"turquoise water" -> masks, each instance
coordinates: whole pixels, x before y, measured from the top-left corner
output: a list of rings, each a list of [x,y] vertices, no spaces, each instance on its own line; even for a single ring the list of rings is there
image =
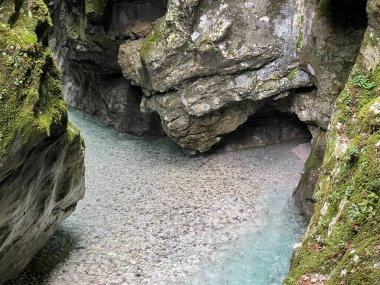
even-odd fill
[[[296,243],[305,227],[305,223],[295,210],[291,195],[299,180],[304,163],[293,151],[296,143],[261,148],[212,153],[194,157],[184,156],[179,147],[167,138],[143,138],[120,134],[91,117],[76,110],[70,110],[70,120],[80,129],[86,144],[86,194],[74,213],[65,221],[43,250],[39,253],[27,269],[13,284],[85,285],[102,284],[145,284],[160,285],[181,284],[204,285],[244,284],[257,285],[280,285],[289,268],[293,244]]]
[[[258,217],[258,221],[253,229],[243,237],[238,240],[233,249],[228,249],[222,254],[215,256],[208,266],[203,268],[201,275],[188,282],[189,284],[220,285],[224,284],[243,285],[279,285],[285,277],[289,269],[293,246],[300,238],[306,226],[305,220],[297,212],[289,192],[284,189],[278,189],[269,193],[265,193],[258,198],[259,204],[257,208]]]
[[[190,276],[183,284],[206,285],[221,285],[225,284],[244,285],[276,285],[281,284],[289,269],[293,246],[299,239],[306,226],[305,221],[297,212],[293,202],[292,195],[293,188],[286,183],[279,183],[269,191],[260,193],[254,206],[256,219],[251,228],[246,230],[245,234],[236,241],[215,250],[196,275]],[[71,109],[70,116],[72,121],[80,127],[88,145],[88,152],[87,163],[93,163],[91,158],[100,154],[93,154],[100,142],[108,142],[110,146],[136,148],[132,152],[159,152],[161,157],[174,157],[178,167],[182,167],[179,148],[166,138],[149,140],[118,134],[112,129],[82,113]],[[189,162],[188,158],[182,158],[183,161]],[[103,137],[94,136],[95,132]],[[118,140],[117,144],[111,140]],[[140,164],[136,160],[136,165]]]

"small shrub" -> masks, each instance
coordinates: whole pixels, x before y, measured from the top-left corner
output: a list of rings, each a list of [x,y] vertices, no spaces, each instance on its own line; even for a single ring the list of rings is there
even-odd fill
[[[352,204],[348,206],[348,215],[349,219],[353,221],[353,220],[357,220],[360,215],[360,211],[359,207],[355,204]]]

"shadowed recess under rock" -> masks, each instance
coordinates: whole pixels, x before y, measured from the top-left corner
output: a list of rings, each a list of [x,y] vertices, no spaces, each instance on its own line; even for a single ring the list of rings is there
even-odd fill
[[[299,120],[297,115],[293,114],[270,110],[262,110],[252,116],[241,126],[234,132],[223,137],[220,143],[216,147],[217,150],[230,150],[265,146],[279,144],[292,141],[305,142],[311,141],[312,137],[307,125]]]

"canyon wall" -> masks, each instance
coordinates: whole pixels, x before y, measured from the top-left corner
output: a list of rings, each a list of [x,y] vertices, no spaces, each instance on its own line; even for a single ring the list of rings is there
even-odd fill
[[[338,2],[331,0],[289,0],[278,3],[274,1],[198,1],[105,0],[69,1],[56,0],[49,5],[55,25],[50,43],[63,73],[62,78],[66,99],[70,105],[96,116],[119,131],[137,134],[162,134],[161,123],[165,133],[182,147],[191,152],[204,152],[223,141],[226,135],[232,133],[247,122],[262,121],[257,115],[265,110],[273,114],[277,112],[297,116],[308,128],[313,137],[313,150],[295,196],[302,212],[310,219],[316,201],[313,195],[323,158],[326,132],[335,99],[342,90],[358,53],[367,24],[366,2],[347,0]],[[281,135],[264,132],[261,136]],[[265,141],[275,141],[272,137]]]
[[[380,284],[380,198],[380,40],[380,2],[375,0],[369,0],[367,8],[369,23],[357,60],[344,89],[337,100],[327,136],[327,145],[320,177],[316,185],[315,196],[318,202],[315,208],[315,212],[305,235],[301,243],[297,245],[289,276],[284,284],[309,284],[313,280],[314,284]]]
[[[162,130],[179,145],[192,152],[206,152],[239,129],[257,120],[265,126],[282,125],[285,119],[308,128],[312,138],[312,151],[294,197],[305,215],[312,218],[307,233],[297,248],[286,284],[306,284],[313,279],[323,284],[376,284],[379,273],[379,148],[379,26],[380,21],[378,1],[334,0],[294,0],[276,1],[232,0],[228,1],[194,0],[117,0],[58,0],[47,3],[55,26],[48,34],[51,23],[46,6],[40,0],[26,1],[3,0],[1,4],[0,99],[0,275],[3,281],[15,275],[30,259],[52,233],[59,222],[69,214],[83,195],[83,144],[77,131],[68,122],[59,81],[60,75],[47,47],[48,41],[62,71],[63,90],[68,103],[99,118],[119,131],[137,134],[162,134]],[[266,135],[265,140],[279,142],[301,129],[286,126]],[[280,136],[284,128],[288,132],[285,137]]]
[[[51,22],[48,11],[44,3],[38,0],[24,1],[5,0],[0,2],[0,284],[15,276],[27,265],[34,255],[45,243],[54,232],[57,227],[75,208],[76,204],[84,195],[84,145],[77,129],[68,123],[67,114],[60,83],[60,74],[49,49],[47,37]]]
[[[120,132],[125,132],[140,135],[157,135],[163,133],[158,116],[150,113],[144,113],[140,111],[141,89],[131,85],[130,81],[124,78],[117,60],[119,44],[127,40],[134,40],[145,36],[151,29],[151,22],[157,18],[163,16],[166,10],[166,2],[152,0],[140,1],[104,0],[70,1],[57,0],[52,2],[47,1],[54,24],[50,39],[50,45],[62,72],[62,83],[66,101],[71,106],[95,116],[105,123],[112,126]]]

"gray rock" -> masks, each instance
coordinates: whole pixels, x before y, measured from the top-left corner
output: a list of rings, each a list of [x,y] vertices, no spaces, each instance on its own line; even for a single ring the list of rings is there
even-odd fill
[[[73,212],[79,200],[84,197],[84,145],[78,131],[68,122],[66,106],[63,99],[58,70],[47,44],[47,37],[50,21],[47,8],[42,1],[31,2],[10,0],[0,3],[1,16],[0,21],[0,84],[1,88],[0,103],[0,285],[16,276],[30,261],[52,235],[60,223]]]
[[[74,211],[78,200],[82,199],[84,195],[84,150],[83,141],[77,133],[72,141],[65,132],[56,137],[42,138],[27,145],[20,139],[16,140],[10,153],[4,160],[0,160],[0,284],[14,277],[27,266],[33,257],[45,244],[55,231],[60,223]]]
[[[228,3],[223,1],[190,1],[187,6],[180,2],[169,2],[168,11],[165,17],[155,23],[153,31],[146,39],[122,45],[119,52],[119,61],[125,77],[143,87],[145,97],[142,104],[148,109],[158,112],[162,120],[165,132],[183,147],[203,152],[209,149],[220,140],[220,136],[233,131],[268,101],[279,95],[301,88],[312,87],[313,83],[307,71],[302,69],[296,56],[295,43],[298,35],[292,31],[297,11],[289,7],[262,1],[258,3],[237,0]],[[220,121],[224,122],[221,128]]]
[[[166,133],[183,147],[203,152],[219,141],[221,136],[234,130],[255,112],[269,103],[274,106],[279,99],[289,98],[286,106],[280,106],[289,112],[296,113],[301,120],[309,124],[312,132],[315,126],[326,129],[329,121],[332,105],[343,85],[357,54],[365,27],[359,18],[354,20],[345,31],[341,32],[343,23],[348,21],[340,12],[337,27],[332,25],[332,14],[326,11],[326,0],[321,3],[289,0],[282,3],[273,3],[273,1],[200,1],[194,0],[185,2],[179,1],[169,1],[167,14],[155,23],[152,31],[147,38],[123,44],[119,51],[119,60],[124,76],[143,88],[144,92],[143,106],[148,110],[159,113]],[[227,115],[235,118],[222,127],[217,122]],[[333,36],[336,41],[329,41]]]
[[[314,212],[314,207],[316,202],[316,198],[314,196],[314,192],[320,173],[325,151],[326,143],[326,131],[320,130],[318,134],[314,137],[313,141],[312,148],[310,155],[306,163],[304,172],[300,181],[293,195],[294,195],[296,204],[298,205],[301,212],[303,214],[309,219],[311,218]]]
[[[59,0],[52,3],[50,9],[54,24],[50,40],[50,45],[62,71],[62,82],[66,100],[69,105],[95,116],[105,123],[112,126],[120,132],[126,132],[139,135],[147,134],[154,135],[162,133],[162,128],[157,115],[147,113],[143,114],[140,110],[141,92],[139,88],[131,87],[130,82],[122,76],[120,68],[117,63],[118,48],[121,41],[136,39],[147,36],[151,28],[150,22],[164,14],[165,10],[165,1],[148,1],[144,2],[138,1],[102,1],[104,5],[102,10],[94,11],[94,7],[99,6],[101,1],[64,1]]]

